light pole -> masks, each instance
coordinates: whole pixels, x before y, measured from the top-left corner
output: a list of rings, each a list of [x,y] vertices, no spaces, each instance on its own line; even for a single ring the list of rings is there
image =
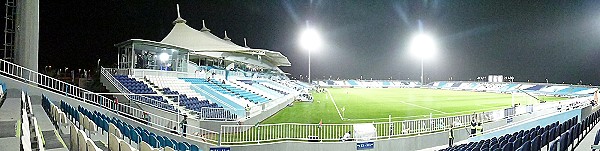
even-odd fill
[[[322,43],[321,39],[317,30],[309,26],[308,21],[306,23],[307,27],[300,33],[299,41],[300,47],[307,51],[308,51],[308,71],[307,80],[311,85],[311,78],[312,80],[311,73],[311,52],[317,50],[321,47]]]
[[[421,65],[421,74],[420,78],[421,82],[421,86],[425,85],[424,84],[424,60],[427,59],[431,58],[434,54],[436,50],[435,42],[434,42],[433,38],[428,35],[424,34],[421,30],[411,41],[409,51],[415,56],[419,57]]]

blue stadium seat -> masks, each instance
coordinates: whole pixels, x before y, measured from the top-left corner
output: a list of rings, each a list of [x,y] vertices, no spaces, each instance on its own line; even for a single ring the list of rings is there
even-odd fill
[[[149,136],[149,140],[148,144],[153,147],[156,148],[158,148],[158,141],[156,137],[156,136],[151,135]]]
[[[559,144],[560,142],[558,150],[563,151],[567,150],[569,142],[569,137],[570,133],[568,131],[564,133],[560,136],[558,143],[559,141]]]
[[[522,140],[520,137],[518,138],[513,142],[511,143],[513,143],[513,147],[514,149],[519,148],[522,144]]]
[[[139,143],[141,138],[138,133],[138,132],[134,130],[130,130],[131,141],[136,142],[134,143]]]
[[[528,139],[528,141],[526,141],[522,144],[520,148],[521,148],[522,151],[531,151],[531,143]]]
[[[166,138],[164,141],[164,146],[168,146],[175,149],[175,145],[173,143],[170,139]]]
[[[200,151],[199,147],[195,145],[191,145],[190,147],[190,151]]]
[[[140,135],[142,139],[142,141],[147,142],[149,142],[149,137],[147,133],[143,131],[140,133]]]
[[[549,144],[550,145],[548,149],[548,151],[557,151],[557,145],[555,144],[559,141],[554,141]]]
[[[489,147],[491,151],[492,150],[495,150],[499,148],[499,143],[495,143]]]
[[[179,147],[179,142],[173,139],[171,139],[172,144],[174,145],[174,149],[178,149]]]
[[[540,143],[541,139],[540,136],[537,136],[533,138],[531,142],[531,150],[537,151],[540,150],[541,146]]]
[[[600,130],[598,131],[597,132],[597,133],[594,139],[593,145],[599,145],[600,143]]]
[[[179,151],[185,151],[189,150],[189,145],[186,144],[188,143],[180,142],[179,143],[177,149]]]
[[[156,146],[160,147],[164,147],[165,145],[165,140],[163,136],[158,136],[156,137],[157,139],[158,145]]]
[[[506,144],[502,147],[502,151],[512,151],[513,149],[513,143],[510,142]]]

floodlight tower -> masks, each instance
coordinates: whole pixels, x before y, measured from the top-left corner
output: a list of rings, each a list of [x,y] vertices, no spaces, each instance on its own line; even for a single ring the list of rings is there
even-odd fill
[[[434,41],[432,37],[424,33],[422,28],[422,24],[420,20],[418,21],[419,25],[419,31],[412,39],[410,43],[410,47],[409,49],[411,53],[420,59],[421,63],[421,77],[420,75],[421,82],[421,86],[423,86],[424,82],[424,59],[428,59],[432,57],[437,49]]]
[[[306,21],[306,28],[300,33],[299,42],[301,48],[307,51],[308,51],[308,72],[307,79],[309,84],[313,84],[311,82],[312,75],[311,77],[311,52],[320,49],[322,42],[321,38],[317,30],[316,29],[309,26],[308,21]]]

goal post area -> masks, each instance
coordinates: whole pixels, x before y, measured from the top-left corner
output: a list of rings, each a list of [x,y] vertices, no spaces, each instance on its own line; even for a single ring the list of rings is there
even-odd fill
[[[543,100],[541,100],[539,96],[543,96],[542,95],[533,93],[531,93],[521,90],[516,90],[511,92],[511,103],[513,106],[516,105],[531,105],[538,104],[543,102]]]

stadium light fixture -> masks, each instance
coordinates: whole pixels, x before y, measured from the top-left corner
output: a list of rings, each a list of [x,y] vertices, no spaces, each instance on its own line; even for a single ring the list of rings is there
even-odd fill
[[[432,37],[422,32],[420,32],[414,36],[411,40],[409,44],[409,50],[411,54],[419,58],[421,62],[421,86],[424,85],[424,71],[423,62],[425,59],[429,59],[433,57],[435,54],[437,47]]]
[[[317,30],[313,28],[308,27],[302,31],[300,35],[299,42],[301,48],[306,50],[309,51],[309,52],[319,50],[322,45],[322,41],[320,36]]]
[[[435,43],[432,37],[428,35],[423,33],[420,33],[413,37],[411,41],[410,46],[410,50],[413,55],[422,59],[427,59],[432,58],[435,54],[437,48]]]
[[[316,51],[320,49],[323,43],[318,31],[314,28],[312,28],[308,26],[308,20],[307,22],[307,28],[306,28],[300,33],[299,42],[300,47],[308,52],[309,59],[308,60],[308,71],[307,80],[309,84],[313,84],[311,82],[311,53],[312,51]]]

